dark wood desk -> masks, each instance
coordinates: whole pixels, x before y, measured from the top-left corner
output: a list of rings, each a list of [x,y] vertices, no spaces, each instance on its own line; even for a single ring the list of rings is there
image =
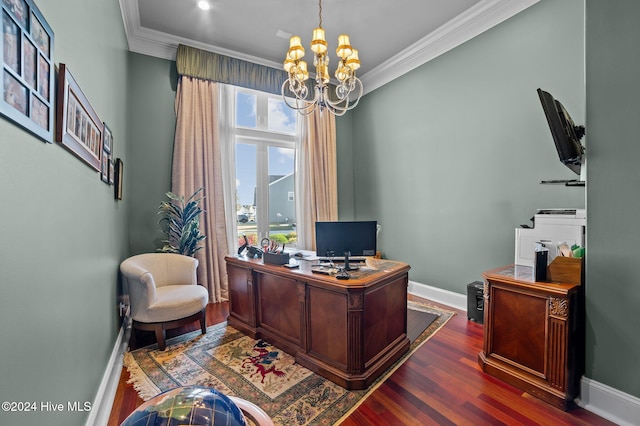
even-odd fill
[[[580,379],[584,371],[584,288],[580,282],[580,269],[574,283],[558,282],[536,282],[533,277],[533,268],[519,265],[509,265],[484,272],[484,337],[483,350],[477,357],[482,370],[535,396],[564,410],[575,407],[574,400],[580,393]]]
[[[409,340],[407,336],[407,293],[409,265],[396,261],[369,259],[368,264],[374,268],[350,272],[351,280],[339,280],[332,276],[311,273],[310,262],[300,260],[300,269],[288,269],[282,266],[263,264],[262,259],[249,259],[244,257],[228,256],[226,260],[229,282],[230,314],[228,324],[254,338],[262,338],[295,357],[298,363],[347,389],[365,389],[409,349]]]

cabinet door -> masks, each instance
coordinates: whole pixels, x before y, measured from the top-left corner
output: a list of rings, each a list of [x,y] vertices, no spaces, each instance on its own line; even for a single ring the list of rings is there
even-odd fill
[[[257,273],[258,313],[258,326],[268,332],[274,333],[280,337],[289,341],[297,347],[301,347],[302,331],[302,318],[299,291],[304,292],[304,285],[300,291],[296,280],[266,273]]]
[[[347,294],[332,291],[314,286],[309,286],[309,337],[308,342],[310,355],[342,370],[348,369],[348,360],[349,346],[354,347],[354,342],[349,342],[348,327],[348,309]],[[360,324],[354,327],[355,332],[360,336],[358,332]],[[361,361],[357,367],[362,369]],[[360,350],[359,343],[356,350]]]
[[[491,317],[492,329],[489,351],[491,356],[496,356],[505,361],[540,377],[545,378],[545,351],[547,315],[547,298],[542,295],[537,295],[515,291],[494,284],[491,288]]]
[[[253,286],[252,270],[231,265],[227,263],[229,293],[230,315],[234,317],[241,322],[251,327],[255,327],[255,298]]]

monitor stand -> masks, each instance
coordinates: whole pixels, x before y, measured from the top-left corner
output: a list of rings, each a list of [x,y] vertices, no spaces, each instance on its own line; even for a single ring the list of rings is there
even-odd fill
[[[343,269],[346,271],[352,271],[357,270],[360,268],[356,266],[354,267],[350,266],[349,262],[349,258],[350,252],[346,251],[348,252],[344,252],[344,265]]]

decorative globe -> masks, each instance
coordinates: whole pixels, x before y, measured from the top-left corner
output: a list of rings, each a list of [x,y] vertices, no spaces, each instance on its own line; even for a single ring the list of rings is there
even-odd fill
[[[213,388],[192,386],[188,387],[181,387],[162,393],[140,406],[124,420],[121,426],[160,426],[185,425],[219,426],[223,425],[234,426],[247,426],[247,422],[240,408],[228,397]]]

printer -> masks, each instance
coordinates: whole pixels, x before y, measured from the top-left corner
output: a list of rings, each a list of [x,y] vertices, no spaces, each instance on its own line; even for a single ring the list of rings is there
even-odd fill
[[[585,209],[539,209],[532,218],[533,226],[523,225],[515,230],[515,264],[529,266],[534,266],[534,254],[536,243],[540,243],[549,250],[548,257],[548,262],[552,261],[557,255],[558,244],[565,243],[570,246],[575,245],[585,247],[586,213]]]

